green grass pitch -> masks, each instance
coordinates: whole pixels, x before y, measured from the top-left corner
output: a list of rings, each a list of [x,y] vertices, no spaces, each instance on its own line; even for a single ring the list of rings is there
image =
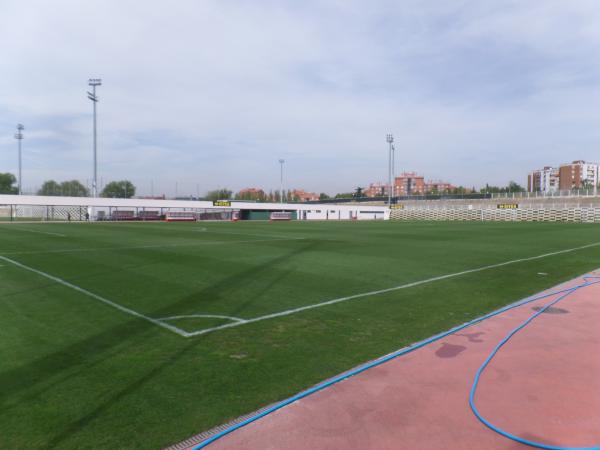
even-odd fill
[[[354,295],[380,290],[435,277],[579,247],[600,242],[600,228],[592,224],[511,223],[290,222],[286,223],[243,222],[235,223],[180,223],[0,224],[0,285],[0,448],[55,449],[89,448],[104,449],[160,448],[291,395],[326,378],[600,266],[600,245],[500,266],[271,318],[265,316]],[[194,333],[228,324],[237,325],[203,334]],[[241,323],[257,317],[264,320]]]

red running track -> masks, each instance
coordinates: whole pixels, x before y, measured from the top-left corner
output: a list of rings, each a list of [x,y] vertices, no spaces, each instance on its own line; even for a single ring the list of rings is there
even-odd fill
[[[287,406],[227,435],[206,447],[211,450],[294,450],[317,449],[322,450],[415,449],[507,450],[532,449],[497,434],[478,421],[469,408],[468,397],[475,372],[499,341],[534,312],[531,308],[544,305],[557,298],[553,296],[512,309],[334,385]],[[569,447],[600,447],[600,283],[576,291],[555,306],[556,313],[543,313],[511,339],[494,358],[482,376],[475,401],[483,416],[497,426],[520,437],[550,445]],[[548,292],[583,283],[583,278],[579,278],[552,289]]]

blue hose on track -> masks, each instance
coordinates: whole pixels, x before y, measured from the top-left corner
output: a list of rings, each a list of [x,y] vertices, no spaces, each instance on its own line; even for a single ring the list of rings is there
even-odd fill
[[[469,403],[472,410],[476,417],[485,425],[494,431],[507,438],[520,443],[534,447],[551,450],[600,450],[600,446],[588,447],[566,447],[544,444],[519,437],[508,432],[493,424],[483,417],[475,405],[475,394],[482,374],[491,361],[498,352],[513,336],[532,322],[537,317],[549,308],[566,298],[578,290],[600,282],[600,281],[588,281],[592,279],[599,279],[600,277],[596,276],[583,276],[584,283],[573,287],[565,291],[556,299],[548,303],[518,326],[508,333],[492,351],[477,371],[474,380],[469,397]],[[537,300],[549,296],[546,295],[532,300]]]
[[[275,404],[237,423],[231,425],[194,446],[191,450],[199,450],[205,448],[214,442],[235,431],[292,403],[322,390],[360,373],[423,347],[487,319],[523,305],[559,294],[563,294],[559,300],[580,288],[600,282],[587,282],[587,278],[600,278],[600,277],[585,276],[585,284],[544,294],[540,296],[529,298],[507,306],[444,332],[375,360],[351,370]],[[600,446],[582,449],[546,446],[524,440],[503,431],[489,423],[479,414],[474,405],[473,399],[479,377],[499,347],[504,344],[501,343],[480,369],[477,374],[470,398],[471,407],[478,418],[487,426],[505,436],[526,444],[552,450],[600,450]],[[529,319],[531,320],[540,313],[557,302],[558,300],[550,303]],[[512,334],[517,333],[517,329]]]

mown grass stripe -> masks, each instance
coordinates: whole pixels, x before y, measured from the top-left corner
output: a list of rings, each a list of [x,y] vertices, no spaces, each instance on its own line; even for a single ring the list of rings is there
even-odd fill
[[[220,330],[239,326],[298,313],[308,310],[331,305],[347,301],[386,293],[417,286],[433,282],[491,269],[522,262],[530,261],[575,251],[600,245],[600,241],[582,246],[543,254],[530,257],[516,259],[504,262],[458,272],[434,277],[405,284],[384,289],[362,293],[330,300],[287,310],[254,318],[246,319],[242,322],[238,322],[222,325],[188,333],[190,337]]]
[[[152,318],[100,296],[87,290],[62,279],[18,262],[4,256],[0,256],[0,259],[13,265],[51,280],[59,284],[77,291],[121,311],[125,313],[147,321],[184,337],[189,337],[188,333],[176,327]]]

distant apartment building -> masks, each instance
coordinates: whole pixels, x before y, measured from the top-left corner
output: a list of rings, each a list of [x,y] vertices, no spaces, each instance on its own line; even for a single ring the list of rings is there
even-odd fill
[[[562,164],[559,169],[559,186],[561,190],[567,190],[598,187],[599,177],[599,165],[595,163],[587,163],[581,160],[577,160],[569,164]]]
[[[430,180],[425,183],[425,192],[427,193],[431,192],[444,193],[451,192],[455,187],[450,182]]]
[[[243,200],[264,200],[266,196],[265,192],[259,188],[246,188],[239,191],[236,195],[236,199]]]
[[[426,193],[426,188],[424,178],[423,176],[419,175],[415,172],[405,172],[396,177],[394,181],[394,195],[398,196],[409,195],[421,195]]]
[[[552,192],[559,189],[559,169],[550,166],[546,166],[542,169],[533,171],[528,175],[527,190],[530,192]]]
[[[294,189],[291,194],[292,199],[297,199],[302,202],[319,200],[319,194],[310,192],[307,192],[301,189]]]
[[[239,194],[246,194],[255,195],[264,194],[264,192],[262,189],[258,188],[244,188],[239,191]]]
[[[599,165],[596,163],[587,163],[581,159],[567,164],[563,164],[558,168],[547,166],[539,170],[535,170],[528,174],[527,189],[530,192],[540,192],[569,191],[575,189],[580,189],[593,188],[597,186],[600,180],[599,175]]]
[[[378,197],[387,196],[389,192],[389,183],[375,182],[377,183],[370,183],[369,187],[364,190],[365,196],[370,197]]]
[[[425,182],[424,177],[414,172],[406,172],[395,178],[393,196],[414,195],[422,195],[431,192],[441,192],[439,193],[450,192],[456,187],[447,181],[431,180]],[[389,183],[377,182],[369,184],[368,188],[364,189],[365,196],[370,197],[381,197],[389,195]]]
[[[544,192],[552,192],[559,189],[559,171],[557,168],[546,166],[540,172],[540,189]]]
[[[528,174],[527,183],[527,188],[528,192],[537,192],[541,191],[541,171],[539,170],[535,170]]]

